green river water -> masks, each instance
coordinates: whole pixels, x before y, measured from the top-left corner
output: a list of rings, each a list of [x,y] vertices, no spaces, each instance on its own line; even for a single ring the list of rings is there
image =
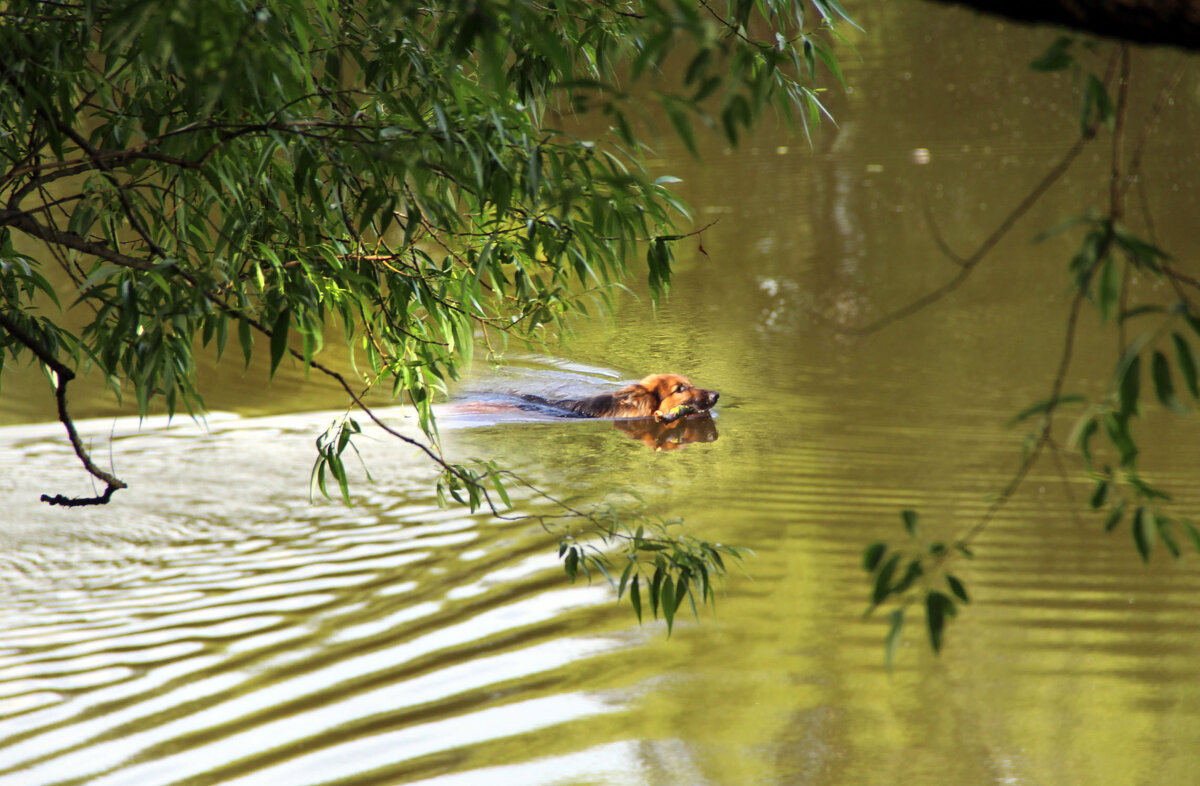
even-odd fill
[[[656,513],[682,516],[690,533],[755,551],[720,587],[716,613],[640,625],[604,582],[569,585],[556,558],[556,539],[536,525],[437,508],[430,469],[414,451],[371,431],[361,445],[374,481],[357,474],[354,507],[307,500],[314,441],[342,401],[335,391],[288,368],[272,383],[236,364],[206,372],[207,427],[118,419],[115,403],[74,391],[89,439],[130,485],[108,507],[67,512],[39,504],[40,492],[88,493],[37,376],[6,379],[0,409],[0,780],[3,784],[381,784],[493,785],[1185,784],[1200,772],[1200,558],[1139,560],[1126,530],[1105,535],[1076,456],[1064,455],[1071,482],[1044,460],[976,543],[977,559],[958,568],[973,596],[936,658],[915,625],[890,675],[884,668],[884,622],[868,617],[860,551],[871,539],[901,539],[899,510],[917,507],[931,536],[952,537],[975,523],[1018,466],[1025,429],[1005,427],[1012,415],[1047,394],[1063,343],[1072,237],[1032,244],[1034,234],[1106,198],[1108,137],[1102,137],[951,297],[880,332],[858,337],[830,325],[859,326],[947,281],[958,268],[937,249],[926,211],[950,246],[966,254],[991,232],[1074,142],[1080,128],[1070,74],[1042,75],[1025,68],[1057,35],[919,2],[875,3],[857,15],[870,34],[843,56],[851,92],[829,92],[835,118],[808,143],[769,125],[735,151],[709,139],[699,162],[667,143],[652,166],[679,176],[703,234],[680,242],[672,296],[656,311],[647,298],[623,298],[613,321],[588,323],[553,357],[514,354],[503,369],[480,368],[459,395],[501,391],[589,392],[652,372],[677,372],[721,393],[713,435],[678,450],[654,450],[605,421],[540,421],[445,412],[442,437],[451,455],[494,457],[557,495],[587,500],[636,491]],[[1146,149],[1144,187],[1161,243],[1185,259],[1195,240],[1200,182],[1196,69],[1187,70]],[[1198,515],[1200,451],[1195,419],[1170,418],[1148,406],[1144,444],[1147,473],[1175,493],[1178,512]],[[1073,371],[1077,387],[1101,384],[1111,371],[1115,337],[1086,312]],[[1167,51],[1135,50],[1132,134],[1181,56]],[[547,506],[515,490],[518,510],[545,513]]]

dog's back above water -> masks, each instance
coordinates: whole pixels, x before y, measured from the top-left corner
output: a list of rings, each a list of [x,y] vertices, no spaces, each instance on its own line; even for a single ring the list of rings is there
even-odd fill
[[[532,403],[564,410],[577,417],[604,418],[648,418],[683,407],[688,407],[698,412],[708,412],[719,400],[719,392],[694,387],[688,378],[675,374],[652,374],[633,384],[614,392],[576,399],[548,399],[528,394],[521,397]]]

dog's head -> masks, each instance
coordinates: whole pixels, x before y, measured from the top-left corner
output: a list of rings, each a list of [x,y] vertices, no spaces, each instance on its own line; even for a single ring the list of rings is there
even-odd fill
[[[653,410],[668,412],[681,405],[689,406],[701,411],[708,411],[718,402],[719,392],[695,387],[687,378],[674,374],[652,374],[637,382],[637,386],[647,391],[655,403]]]

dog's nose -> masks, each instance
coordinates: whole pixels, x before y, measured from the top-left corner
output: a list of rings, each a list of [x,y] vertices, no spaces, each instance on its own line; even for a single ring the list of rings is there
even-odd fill
[[[720,395],[719,392],[711,391],[711,395],[713,404],[717,403]]]

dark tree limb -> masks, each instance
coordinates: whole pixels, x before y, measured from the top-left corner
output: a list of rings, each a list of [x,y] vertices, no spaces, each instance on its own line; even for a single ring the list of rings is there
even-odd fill
[[[33,335],[23,328],[19,323],[4,312],[0,310],[0,328],[26,347],[55,374],[55,392],[59,419],[66,429],[69,440],[78,458],[90,475],[106,484],[105,492],[92,497],[67,497],[61,494],[52,496],[43,493],[41,500],[51,505],[70,507],[107,504],[115,490],[127,488],[127,484],[110,473],[101,469],[93,462],[76,429],[67,407],[66,392],[68,383],[75,378],[74,372],[55,358],[51,352]]]
[[[982,517],[957,543],[966,547],[986,529],[999,511],[1015,494],[1030,471],[1047,448],[1056,449],[1053,434],[1054,417],[1061,401],[1064,386],[1075,348],[1075,340],[1082,304],[1087,299],[1091,281],[1115,241],[1114,227],[1124,210],[1124,191],[1119,187],[1122,181],[1121,158],[1124,142],[1125,117],[1127,110],[1130,53],[1128,44],[1119,48],[1120,80],[1115,109],[1113,140],[1110,168],[1109,205],[1105,232],[1094,261],[1081,277],[1070,307],[1062,351],[1036,440],[1008,484],[993,501]]]
[[[1173,46],[1191,50],[1200,50],[1200,0],[933,0],[943,4],[964,6],[1020,22],[1055,25],[1097,35],[1135,43]]]

